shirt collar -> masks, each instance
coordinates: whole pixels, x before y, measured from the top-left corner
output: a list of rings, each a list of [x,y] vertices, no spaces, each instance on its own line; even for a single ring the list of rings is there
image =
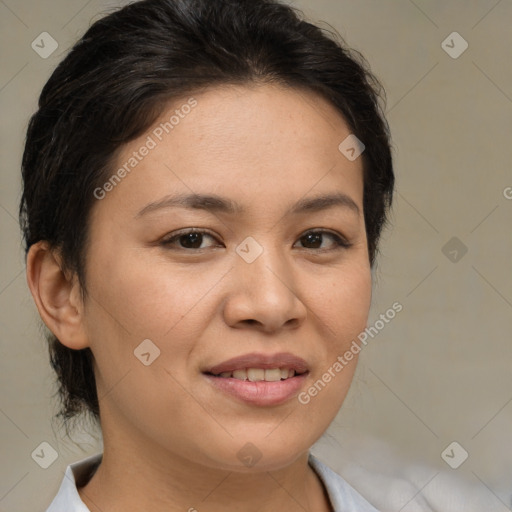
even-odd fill
[[[317,474],[322,482],[326,490],[334,512],[380,512],[365,499],[339,475],[332,470],[318,459],[309,453],[309,464]]]
[[[77,489],[77,485],[80,487],[86,483],[92,476],[101,462],[102,458],[102,453],[98,453],[74,463],[68,466],[58,492],[55,498],[49,507],[46,512],[90,512],[81,499]]]

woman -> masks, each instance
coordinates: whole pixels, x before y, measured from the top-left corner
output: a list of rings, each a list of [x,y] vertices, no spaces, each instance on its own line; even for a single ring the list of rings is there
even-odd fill
[[[341,408],[355,370],[360,346],[357,337],[366,327],[371,298],[371,270],[391,202],[394,179],[388,129],[379,104],[380,85],[359,57],[289,7],[270,0],[147,0],[133,3],[96,22],[59,65],[43,89],[38,110],[29,124],[23,162],[24,187],[20,213],[26,243],[28,284],[42,319],[50,331],[50,357],[59,381],[65,419],[87,412],[101,424],[104,452],[70,466],[49,511],[228,511],[376,511],[356,490],[308,452]]]

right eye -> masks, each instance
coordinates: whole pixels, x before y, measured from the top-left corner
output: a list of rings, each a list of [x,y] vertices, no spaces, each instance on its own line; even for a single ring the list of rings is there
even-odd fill
[[[172,233],[161,242],[161,245],[167,248],[181,250],[202,250],[209,247],[202,245],[206,237],[212,240],[218,240],[206,231],[195,228],[192,229],[182,230]],[[219,247],[219,244],[215,245]]]

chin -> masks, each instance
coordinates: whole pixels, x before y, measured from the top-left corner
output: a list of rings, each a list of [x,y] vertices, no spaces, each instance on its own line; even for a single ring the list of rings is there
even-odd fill
[[[280,470],[287,467],[308,451],[312,444],[305,444],[303,435],[300,441],[294,442],[283,439],[271,439],[265,436],[253,437],[251,442],[251,437],[246,435],[240,440],[231,439],[228,443],[216,444],[216,449],[222,449],[222,452],[210,453],[208,466],[212,466],[224,470],[241,473],[254,473]]]

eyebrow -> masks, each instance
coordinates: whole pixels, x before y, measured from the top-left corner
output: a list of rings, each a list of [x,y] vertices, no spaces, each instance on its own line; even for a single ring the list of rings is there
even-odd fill
[[[144,207],[136,214],[135,218],[139,218],[148,213],[167,208],[179,207],[189,209],[196,209],[233,215],[242,215],[246,210],[242,205],[230,199],[213,194],[193,194],[180,194],[167,196],[157,201],[148,204]],[[284,216],[295,214],[312,213],[336,207],[341,207],[349,209],[358,215],[360,214],[360,209],[354,200],[344,193],[339,193],[327,194],[318,196],[311,198],[302,198],[289,209]]]

